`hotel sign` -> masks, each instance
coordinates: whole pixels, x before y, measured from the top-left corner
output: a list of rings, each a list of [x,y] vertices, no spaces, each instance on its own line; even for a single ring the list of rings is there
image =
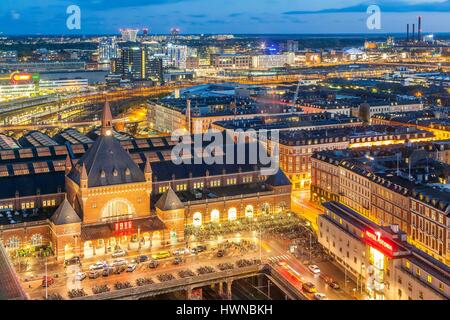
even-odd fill
[[[117,235],[124,235],[131,234],[132,228],[133,230],[133,225],[132,221],[123,221],[121,222],[115,222],[114,225],[114,233]]]
[[[395,246],[390,240],[383,237],[382,238],[381,232],[377,231],[375,232],[371,230],[367,230],[364,232],[364,236],[363,238],[365,242],[366,243],[372,247],[380,251],[386,255],[392,258],[396,250]]]

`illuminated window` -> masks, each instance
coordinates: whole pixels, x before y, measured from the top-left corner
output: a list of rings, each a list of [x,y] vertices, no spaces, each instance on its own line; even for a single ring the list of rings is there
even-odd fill
[[[416,275],[419,276],[420,276],[421,272],[419,268],[416,268]]]
[[[168,190],[169,187],[167,186],[160,186],[158,189],[159,193],[163,193]]]
[[[202,189],[204,187],[204,183],[202,182],[197,182],[195,183],[194,184],[194,189]]]
[[[176,186],[176,190],[179,191],[186,191],[187,189],[187,184],[180,184]]]
[[[233,185],[237,183],[237,179],[235,178],[230,178],[228,179],[227,180],[227,185]]]
[[[430,284],[432,281],[432,276],[430,275],[427,276],[427,280]]]
[[[38,246],[42,245],[42,235],[40,234],[33,234],[31,238],[31,245],[34,246]]]
[[[406,268],[410,269],[410,261],[406,260]]]

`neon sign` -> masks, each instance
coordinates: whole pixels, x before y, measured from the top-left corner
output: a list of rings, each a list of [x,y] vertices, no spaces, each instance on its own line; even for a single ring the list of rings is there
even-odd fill
[[[115,232],[131,231],[129,230],[131,230],[133,226],[132,221],[127,221],[123,222],[117,222],[114,224],[114,228]]]
[[[394,255],[395,249],[394,245],[389,239],[385,239],[385,238],[381,236],[381,232],[377,231],[375,232],[371,230],[366,230],[364,234],[364,239],[366,243],[378,250],[391,257]]]
[[[11,74],[11,79],[10,77],[11,83],[15,84],[24,82],[28,82],[32,80],[32,75],[28,73],[23,73],[15,72]]]

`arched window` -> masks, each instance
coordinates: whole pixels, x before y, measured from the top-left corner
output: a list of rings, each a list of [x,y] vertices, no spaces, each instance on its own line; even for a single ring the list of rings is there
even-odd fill
[[[106,221],[111,220],[115,220],[127,218],[132,218],[135,213],[134,207],[131,202],[126,199],[119,198],[121,199],[114,199],[108,202],[103,208],[101,212],[102,220]]]
[[[193,216],[193,225],[197,227],[198,227],[202,225],[202,214],[199,212],[195,212]]]
[[[13,249],[18,249],[20,246],[20,239],[18,237],[15,236],[11,237],[8,241],[7,246],[8,244],[8,248]]]
[[[262,214],[266,214],[266,215],[270,214],[270,205],[268,203],[264,203],[261,208],[261,210]]]
[[[42,245],[42,235],[40,234],[33,234],[31,237],[31,245],[34,246],[38,246]]]
[[[253,218],[254,212],[254,207],[251,205],[247,205],[245,209],[245,217],[248,218]]]
[[[237,219],[237,212],[236,208],[233,207],[228,210],[228,219],[229,221],[233,221]]]
[[[215,223],[219,223],[220,221],[220,214],[219,210],[215,209],[211,211],[211,222]]]

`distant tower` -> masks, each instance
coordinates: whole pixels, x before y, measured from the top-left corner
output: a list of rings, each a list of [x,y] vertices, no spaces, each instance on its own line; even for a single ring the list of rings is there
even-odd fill
[[[411,38],[414,43],[415,37],[415,24],[412,24],[412,34]]]
[[[422,18],[420,15],[418,18],[418,35],[417,39],[419,43],[420,42],[422,41],[421,37],[422,33]]]
[[[407,24],[407,30],[406,37],[406,41],[409,42],[409,24]]]
[[[103,109],[101,121],[101,135],[104,136],[111,136],[112,134],[112,116],[109,104],[110,103],[106,102]]]
[[[172,27],[170,31],[171,35],[171,39],[174,40],[177,38],[180,32],[180,29],[176,27],[173,27],[173,29]]]
[[[149,29],[147,28],[143,28],[143,35],[146,36],[148,35]]]
[[[139,30],[137,29],[120,29],[121,34],[122,36],[122,40],[126,42],[136,42],[137,40],[137,34]]]

